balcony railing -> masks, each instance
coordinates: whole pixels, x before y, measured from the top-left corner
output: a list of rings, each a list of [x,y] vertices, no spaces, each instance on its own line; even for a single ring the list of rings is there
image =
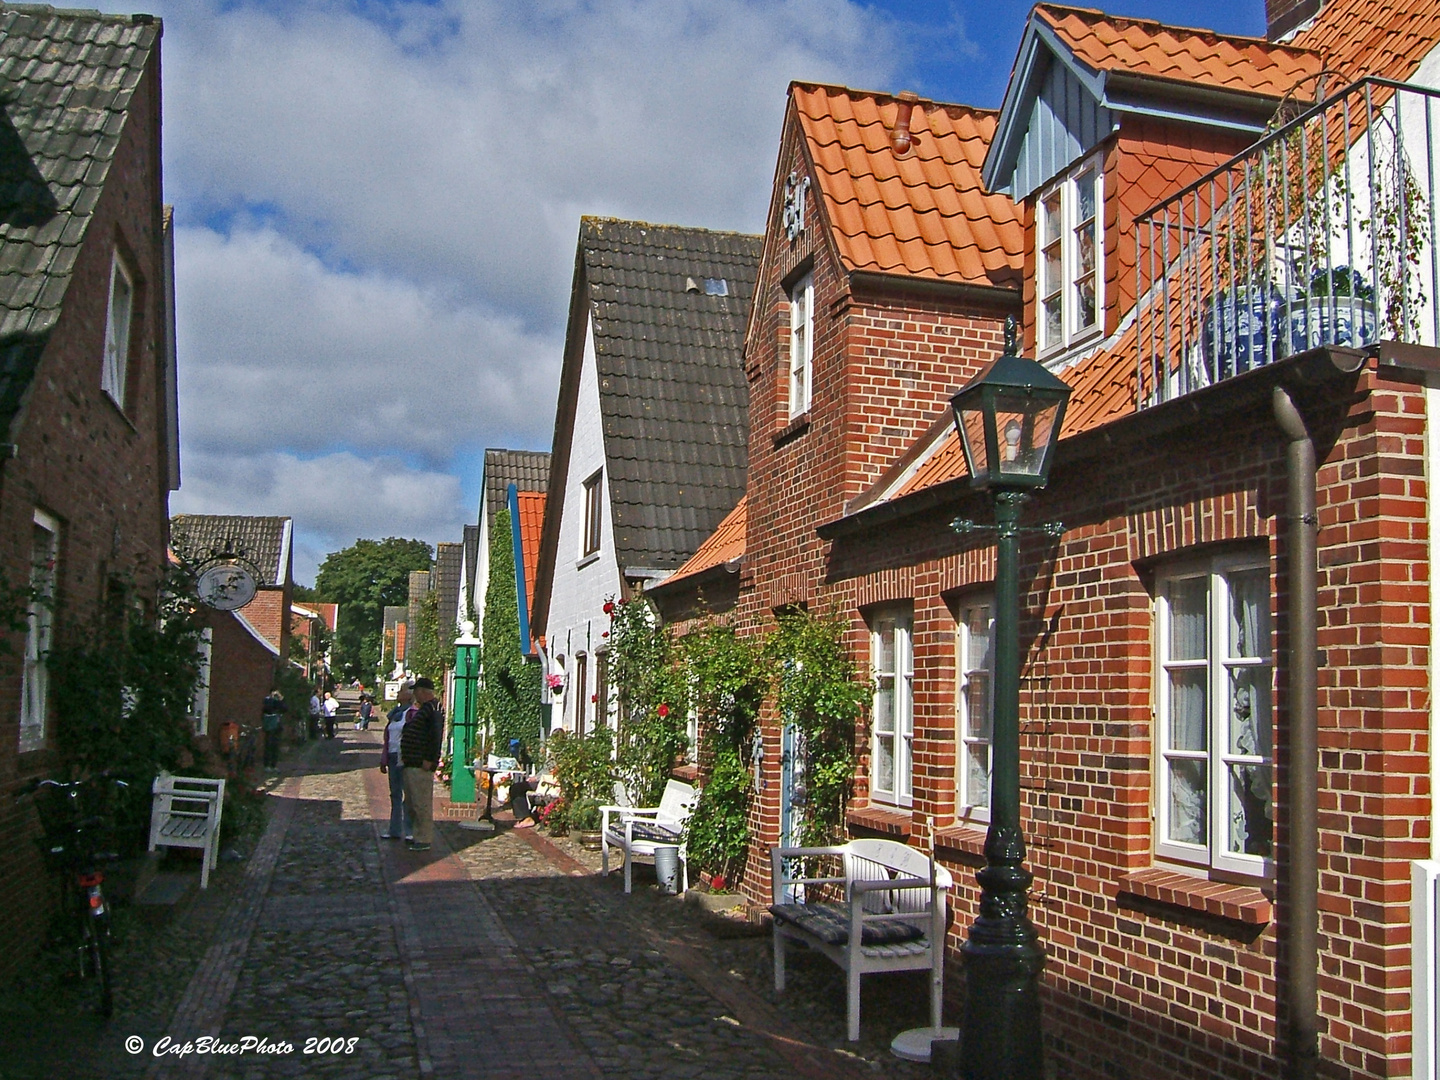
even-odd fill
[[[1363,347],[1382,339],[1433,346],[1440,341],[1440,248],[1437,243],[1435,127],[1440,120],[1440,90],[1366,77],[1292,118],[1241,154],[1136,219],[1137,408],[1144,408],[1318,346]]]

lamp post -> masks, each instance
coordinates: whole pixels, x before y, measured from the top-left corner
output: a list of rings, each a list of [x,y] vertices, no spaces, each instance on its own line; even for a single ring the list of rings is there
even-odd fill
[[[465,620],[462,625],[462,634],[455,642],[454,692],[452,706],[452,749],[451,796],[452,802],[470,802],[475,800],[475,775],[465,767],[470,764],[474,746],[477,711],[477,692],[479,669],[479,643],[472,620]]]
[[[950,403],[973,485],[993,493],[997,533],[994,638],[994,680],[990,819],[984,850],[986,865],[976,874],[981,890],[980,911],[961,950],[965,958],[966,988],[960,1074],[967,1080],[1042,1080],[1043,1048],[1038,978],[1046,956],[1026,911],[1031,873],[1023,867],[1025,852],[1020,820],[1019,751],[1019,515],[1029,491],[1044,487],[1070,393],[1070,387],[1033,360],[1016,355],[1014,319],[1007,320],[1005,352],[954,396]],[[956,521],[956,531],[968,532],[976,527],[969,521]],[[1042,531],[1059,536],[1059,526],[1045,526]]]

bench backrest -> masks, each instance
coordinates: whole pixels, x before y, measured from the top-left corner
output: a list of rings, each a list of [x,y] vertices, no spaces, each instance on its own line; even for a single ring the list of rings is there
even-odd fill
[[[667,782],[656,817],[657,823],[684,825],[691,814],[696,798],[696,791],[692,786],[683,782],[672,779]]]
[[[857,839],[845,845],[845,876],[851,880],[877,881],[895,878],[916,878],[929,881],[931,871],[931,858],[915,848],[893,841],[877,839]],[[865,901],[865,909],[871,911],[917,912],[928,910],[931,900],[928,887],[869,893]],[[935,883],[942,891],[952,885],[952,877],[945,868],[935,865]]]
[[[162,772],[152,783],[152,792],[155,797],[153,809],[164,814],[179,814],[187,816],[207,816],[217,823],[223,806],[225,779],[220,779],[179,776]]]

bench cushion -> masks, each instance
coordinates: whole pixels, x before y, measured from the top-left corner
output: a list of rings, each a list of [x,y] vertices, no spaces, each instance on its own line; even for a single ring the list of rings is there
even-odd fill
[[[632,839],[649,841],[663,844],[670,843],[679,843],[683,831],[679,828],[672,827],[651,821],[635,820],[631,828]],[[624,832],[624,824],[622,821],[614,831],[623,838]]]
[[[849,913],[847,908],[834,903],[772,905],[769,909],[774,917],[805,931],[829,945],[840,945],[849,941]],[[911,923],[899,920],[887,920],[883,922],[864,922],[862,929],[862,945],[871,946],[898,944],[918,940],[924,936],[924,931]]]

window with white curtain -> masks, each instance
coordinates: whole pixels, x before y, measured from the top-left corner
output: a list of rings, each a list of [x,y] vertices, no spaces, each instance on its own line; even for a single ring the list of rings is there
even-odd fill
[[[133,276],[117,250],[112,256],[111,277],[102,368],[102,388],[122,409],[126,403],[125,391],[127,382],[128,352],[134,292]]]
[[[872,800],[903,806],[911,805],[913,722],[913,684],[912,617],[909,611],[890,610],[872,617],[872,674],[874,686],[870,788]]]
[[[1270,574],[1267,562],[1229,557],[1175,569],[1157,580],[1158,685],[1157,690],[1157,853],[1163,858],[1245,873],[1266,873],[1273,846],[1272,765],[1272,665],[1270,619]]]
[[[988,821],[993,713],[993,604],[989,595],[963,601],[959,606],[956,637],[957,653],[957,730],[958,736],[957,805],[963,815]]]
[[[1097,156],[1077,166],[1039,197],[1036,219],[1037,269],[1037,334],[1041,354],[1053,353],[1100,333],[1103,317],[1103,221],[1101,160]]]
[[[790,288],[789,301],[791,325],[790,336],[788,415],[792,419],[807,411],[810,407],[813,377],[814,295],[813,275],[807,273]]]

